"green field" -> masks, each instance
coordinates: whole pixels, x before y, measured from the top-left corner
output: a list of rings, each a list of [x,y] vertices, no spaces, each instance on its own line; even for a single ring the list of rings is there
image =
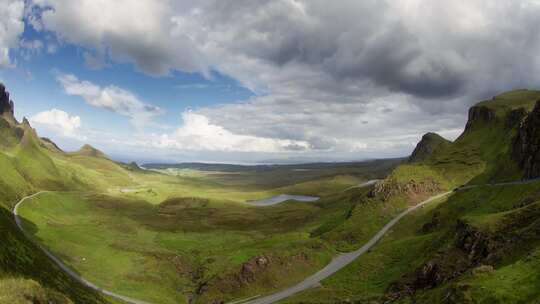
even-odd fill
[[[13,206],[16,197],[42,189],[53,190],[25,202],[18,210],[25,228],[36,242],[44,245],[82,276],[103,288],[134,298],[156,303],[204,303],[215,300],[232,300],[267,293],[278,288],[287,286],[322,268],[338,250],[359,244],[395,213],[399,209],[385,210],[371,205],[367,210],[380,209],[381,216],[375,219],[367,217],[362,225],[343,224],[348,217],[354,216],[355,196],[369,189],[344,190],[373,178],[383,178],[399,160],[360,163],[350,167],[326,166],[305,170],[283,167],[262,171],[223,172],[188,170],[169,170],[146,171],[113,162],[100,152],[88,146],[76,153],[58,153],[41,146],[38,139],[30,137],[33,143],[30,147],[34,156],[26,158],[33,161],[36,156],[47,160],[52,176],[45,176],[38,166],[32,170],[36,185],[7,201],[6,206]],[[271,207],[250,206],[246,201],[268,197],[284,193],[320,196],[321,200],[311,203],[287,202]],[[331,233],[338,228],[359,230],[362,238],[342,238],[339,233]],[[260,258],[268,259],[268,264],[245,272],[247,265]],[[14,167],[13,171],[26,173],[29,169]],[[56,186],[41,186],[43,180]],[[22,177],[21,185],[30,184]]]

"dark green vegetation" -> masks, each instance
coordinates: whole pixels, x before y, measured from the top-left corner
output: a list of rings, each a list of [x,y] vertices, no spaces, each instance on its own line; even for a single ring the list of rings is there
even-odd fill
[[[84,277],[105,288],[124,295],[157,303],[220,303],[270,293],[298,282],[321,268],[336,254],[358,248],[403,209],[438,193],[464,185],[483,185],[455,192],[445,200],[432,203],[406,217],[371,251],[323,282],[321,286],[287,299],[285,303],[332,303],[341,302],[374,303],[535,303],[540,299],[540,181],[527,184],[492,186],[488,184],[539,177],[540,160],[540,106],[535,108],[540,92],[521,90],[503,94],[471,108],[465,132],[452,143],[435,134],[426,135],[409,161],[393,160],[343,164],[314,164],[285,166],[185,165],[153,165],[153,171],[144,171],[135,164],[119,164],[89,145],[74,153],[64,153],[48,139],[39,139],[27,122],[17,123],[8,110],[3,112],[0,127],[3,138],[0,156],[0,211],[0,303],[103,303],[110,300],[83,288],[64,274],[17,230],[9,211],[21,197],[45,189],[54,191],[28,200],[20,209],[25,229],[34,240],[43,244]],[[322,196],[319,201],[310,203],[289,202],[269,207],[249,206],[245,201],[282,193]],[[368,179],[385,177],[383,181],[372,187],[347,189]]]

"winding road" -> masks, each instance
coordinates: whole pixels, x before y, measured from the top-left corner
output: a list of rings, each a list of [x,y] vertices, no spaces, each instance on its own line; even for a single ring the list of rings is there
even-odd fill
[[[244,304],[268,304],[273,303],[315,286],[317,285],[323,280],[346,266],[373,247],[388,231],[406,215],[431,202],[446,196],[453,191],[449,191],[432,197],[414,206],[407,209],[399,214],[383,227],[380,231],[358,250],[338,255],[332,259],[332,260],[329,264],[319,271],[296,285],[276,293],[250,301],[244,302]]]
[[[130,304],[151,304],[148,302],[142,301],[118,294],[108,290],[102,288],[94,284],[83,278],[66,265],[58,258],[54,255],[47,249],[39,244],[38,242],[34,242],[38,247],[66,273],[74,279],[82,284],[87,287],[103,294],[114,298]],[[26,235],[29,240],[33,240],[27,232],[23,228],[22,222],[20,216],[19,218],[18,209],[25,201],[33,198],[41,194],[46,193],[51,191],[41,191],[25,197],[20,200],[15,206],[13,211],[14,217],[16,224],[21,231]]]
[[[325,267],[296,285],[270,295],[246,301],[239,301],[244,304],[268,304],[276,302],[318,285],[320,282],[346,266],[365,253],[378,243],[388,231],[400,221],[403,217],[427,204],[444,197],[456,191],[461,191],[474,188],[481,186],[501,186],[525,184],[540,181],[540,177],[535,179],[479,185],[473,185],[463,186],[447,192],[436,195],[416,205],[405,210],[399,214],[390,221],[365,244],[359,250],[341,254],[333,258],[331,262]],[[72,270],[43,246],[35,242],[37,246],[65,272],[77,281],[90,288],[101,293],[123,301],[130,304],[150,304],[150,303],[120,295],[102,288],[86,280]],[[18,214],[18,209],[22,203],[39,195],[51,191],[41,191],[34,194],[22,198],[15,206],[13,211],[16,223],[20,230],[31,240],[32,239],[23,228],[21,219]]]
[[[373,185],[379,181],[381,180],[379,179],[374,179],[357,185],[351,186],[341,191],[344,192],[345,192],[352,189],[359,188],[367,187],[368,186]]]
[[[535,182],[540,181],[540,178],[533,179],[496,183],[492,183],[477,185],[472,185],[462,186],[450,191],[436,195],[416,205],[405,210],[399,214],[388,223],[371,239],[359,249],[355,251],[341,254],[333,258],[329,264],[319,271],[298,284],[273,294],[252,300],[242,302],[242,304],[268,304],[277,302],[300,292],[316,286],[322,281],[354,261],[357,258],[365,253],[378,243],[386,233],[404,217],[408,214],[434,201],[444,197],[454,192],[466,190],[483,186],[504,186],[528,184]]]

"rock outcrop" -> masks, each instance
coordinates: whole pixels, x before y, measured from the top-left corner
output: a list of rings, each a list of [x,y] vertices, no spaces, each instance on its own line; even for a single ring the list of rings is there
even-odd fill
[[[422,161],[426,159],[437,151],[444,148],[448,146],[451,142],[447,140],[439,135],[435,133],[430,133],[425,134],[417,145],[413,152],[409,158],[409,162],[415,162]]]
[[[537,102],[533,110],[525,119],[519,128],[517,136],[514,139],[512,149],[512,158],[517,162],[519,167],[523,170],[523,178],[533,178],[540,177],[540,101]]]
[[[493,122],[497,119],[495,110],[486,106],[478,105],[470,108],[468,115],[468,120],[465,128],[465,132],[472,130],[478,125]]]
[[[50,139],[46,137],[42,137],[40,138],[42,146],[51,151],[60,153],[64,153],[64,151]]]
[[[435,181],[431,179],[417,181],[413,179],[401,184],[392,178],[387,178],[386,180],[376,183],[373,189],[368,194],[369,197],[378,197],[384,201],[395,195],[404,194],[411,199],[415,201],[429,195],[439,192],[441,189],[440,185]]]
[[[242,269],[239,277],[240,281],[245,282],[254,282],[255,278],[258,273],[264,271],[270,264],[271,258],[267,256],[258,256],[250,259],[246,262],[242,264]]]
[[[527,112],[525,108],[516,108],[518,109],[511,110],[506,116],[505,126],[507,129],[511,129],[517,126],[520,126],[523,120],[527,115]]]
[[[14,106],[13,102],[10,98],[9,92],[7,92],[5,87],[4,85],[0,83],[0,115],[10,122],[15,122],[14,113]]]

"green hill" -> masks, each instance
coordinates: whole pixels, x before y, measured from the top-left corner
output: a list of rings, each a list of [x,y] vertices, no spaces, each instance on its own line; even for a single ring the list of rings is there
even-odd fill
[[[452,143],[439,135],[431,132],[424,135],[421,140],[416,147],[409,158],[409,162],[417,162],[422,161],[437,153],[439,151],[445,150]]]
[[[540,182],[490,186],[494,183],[539,177],[540,153],[539,149],[540,91],[518,90],[498,95],[491,100],[478,103],[469,110],[468,122],[462,135],[452,143],[445,141],[429,153],[424,153],[420,159],[399,166],[364,199],[364,204],[377,202],[386,208],[395,208],[404,202],[413,203],[425,197],[463,185],[482,185],[477,187],[455,192],[446,199],[415,212],[403,220],[369,253],[322,283],[322,287],[305,292],[284,301],[284,303],[331,303],[335,302],[362,303],[539,303],[540,291]],[[350,221],[358,222],[366,217],[354,214],[341,225],[355,226]],[[419,145],[429,141],[442,142],[438,137],[431,135]]]
[[[20,232],[16,226],[10,210],[21,197],[35,192],[40,189],[77,189],[83,185],[79,181],[57,165],[55,158],[62,152],[58,149],[54,150],[46,148],[56,146],[51,141],[40,139],[26,120],[19,124],[13,116],[13,104],[3,86],[0,86],[0,132],[2,140],[0,142],[0,303],[104,303],[108,302],[100,295],[89,290],[73,280],[60,269]]]

